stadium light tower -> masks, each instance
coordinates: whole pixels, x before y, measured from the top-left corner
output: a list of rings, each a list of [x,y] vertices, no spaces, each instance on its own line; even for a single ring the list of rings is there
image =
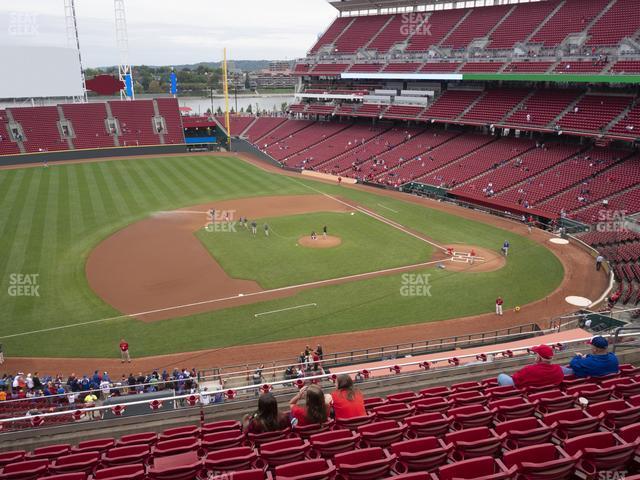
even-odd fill
[[[85,103],[88,101],[87,94],[84,71],[79,41],[79,36],[77,26],[77,20],[75,6],[75,0],[64,0],[65,24],[66,28],[67,46],[69,48],[75,48],[77,51],[79,61],[83,95],[78,97],[73,97],[74,103]]]
[[[117,47],[119,51],[120,59],[120,63],[118,67],[120,80],[125,83],[125,88],[120,93],[121,99],[134,100],[135,96],[131,66],[129,62],[128,35],[126,19],[125,4],[124,0],[114,0],[116,36]]]

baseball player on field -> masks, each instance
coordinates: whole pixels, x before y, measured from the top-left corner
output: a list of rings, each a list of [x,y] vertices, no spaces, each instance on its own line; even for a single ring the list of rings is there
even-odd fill
[[[256,221],[252,221],[251,224],[251,230],[253,235],[256,235],[257,233],[257,225]]]
[[[503,300],[499,295],[496,300],[496,315],[502,316],[503,314],[503,305],[504,301]]]
[[[327,226],[325,226],[327,225],[323,226],[323,238],[326,239],[327,237]]]
[[[264,225],[264,229],[265,235],[266,236],[268,237],[269,235],[269,228],[268,224],[265,223]]]
[[[510,244],[508,240],[505,240],[503,244],[502,251],[505,257],[508,256],[508,252],[510,247]]]

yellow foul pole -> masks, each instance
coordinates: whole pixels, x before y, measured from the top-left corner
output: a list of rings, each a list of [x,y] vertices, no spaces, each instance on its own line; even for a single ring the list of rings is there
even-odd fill
[[[227,133],[228,145],[228,149],[231,150],[231,139],[230,124],[229,101],[228,76],[227,61],[227,55],[226,48],[224,48],[223,59],[223,80],[225,103],[225,126]]]

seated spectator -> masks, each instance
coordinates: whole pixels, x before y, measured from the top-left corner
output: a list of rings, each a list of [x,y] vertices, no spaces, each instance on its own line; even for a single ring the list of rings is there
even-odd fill
[[[336,383],[337,389],[331,394],[333,405],[334,415],[336,419],[342,420],[366,415],[364,403],[364,398],[361,392],[354,387],[353,381],[349,375],[344,374],[338,376]]]
[[[497,379],[500,386],[514,386],[518,388],[532,387],[553,386],[559,385],[563,381],[564,375],[562,367],[551,363],[554,353],[552,348],[546,345],[539,345],[530,350],[536,354],[535,364],[526,366],[511,376],[504,374],[500,374]]]
[[[292,422],[297,421],[297,426],[302,426],[325,423],[329,417],[330,407],[325,401],[325,397],[321,388],[317,385],[311,385],[302,388],[290,401],[291,415]],[[298,406],[298,402],[304,397],[305,401],[305,407]]]
[[[619,372],[619,363],[618,359],[614,353],[608,352],[608,343],[607,339],[601,336],[595,336],[589,343],[591,346],[591,354],[584,355],[579,353],[572,359],[568,367],[562,367],[565,375],[574,375],[579,378],[588,377],[598,377]]]
[[[265,393],[260,396],[258,400],[258,410],[252,415],[246,415],[243,419],[243,430],[247,433],[252,433],[257,434],[280,430],[290,427],[288,416],[279,412],[278,407],[277,400],[272,393]]]

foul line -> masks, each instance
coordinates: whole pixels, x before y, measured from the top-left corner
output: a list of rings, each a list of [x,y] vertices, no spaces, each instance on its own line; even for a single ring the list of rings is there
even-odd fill
[[[408,230],[402,225],[383,216],[375,212],[373,212],[363,207],[356,205],[352,205],[322,191],[298,181],[292,177],[287,177],[292,181],[333,200],[367,215],[398,230],[419,240],[429,244],[445,252],[448,250],[446,248],[422,237]]]
[[[304,308],[312,306],[316,307],[318,303],[309,303],[311,304],[300,305],[276,310],[254,314],[254,317],[258,317],[263,315],[267,315],[280,312]]]
[[[180,214],[205,214],[209,212],[200,211],[180,210],[175,210],[173,211],[163,211],[155,212],[155,214],[167,215]]]
[[[379,203],[377,205],[380,207],[385,209],[394,213],[399,213],[399,212],[383,205]]]
[[[335,278],[322,280],[256,292],[243,294],[243,292],[233,296],[207,300],[181,305],[135,313],[116,316],[73,324],[54,327],[9,335],[0,336],[0,339],[6,339],[36,334],[89,325],[104,322],[139,317],[159,313],[233,300],[250,297],[320,285],[341,282],[348,280],[364,277],[374,277],[383,274],[404,270],[411,270],[436,264],[440,264],[448,260],[436,260],[422,263],[385,269],[376,271],[356,274]]]

